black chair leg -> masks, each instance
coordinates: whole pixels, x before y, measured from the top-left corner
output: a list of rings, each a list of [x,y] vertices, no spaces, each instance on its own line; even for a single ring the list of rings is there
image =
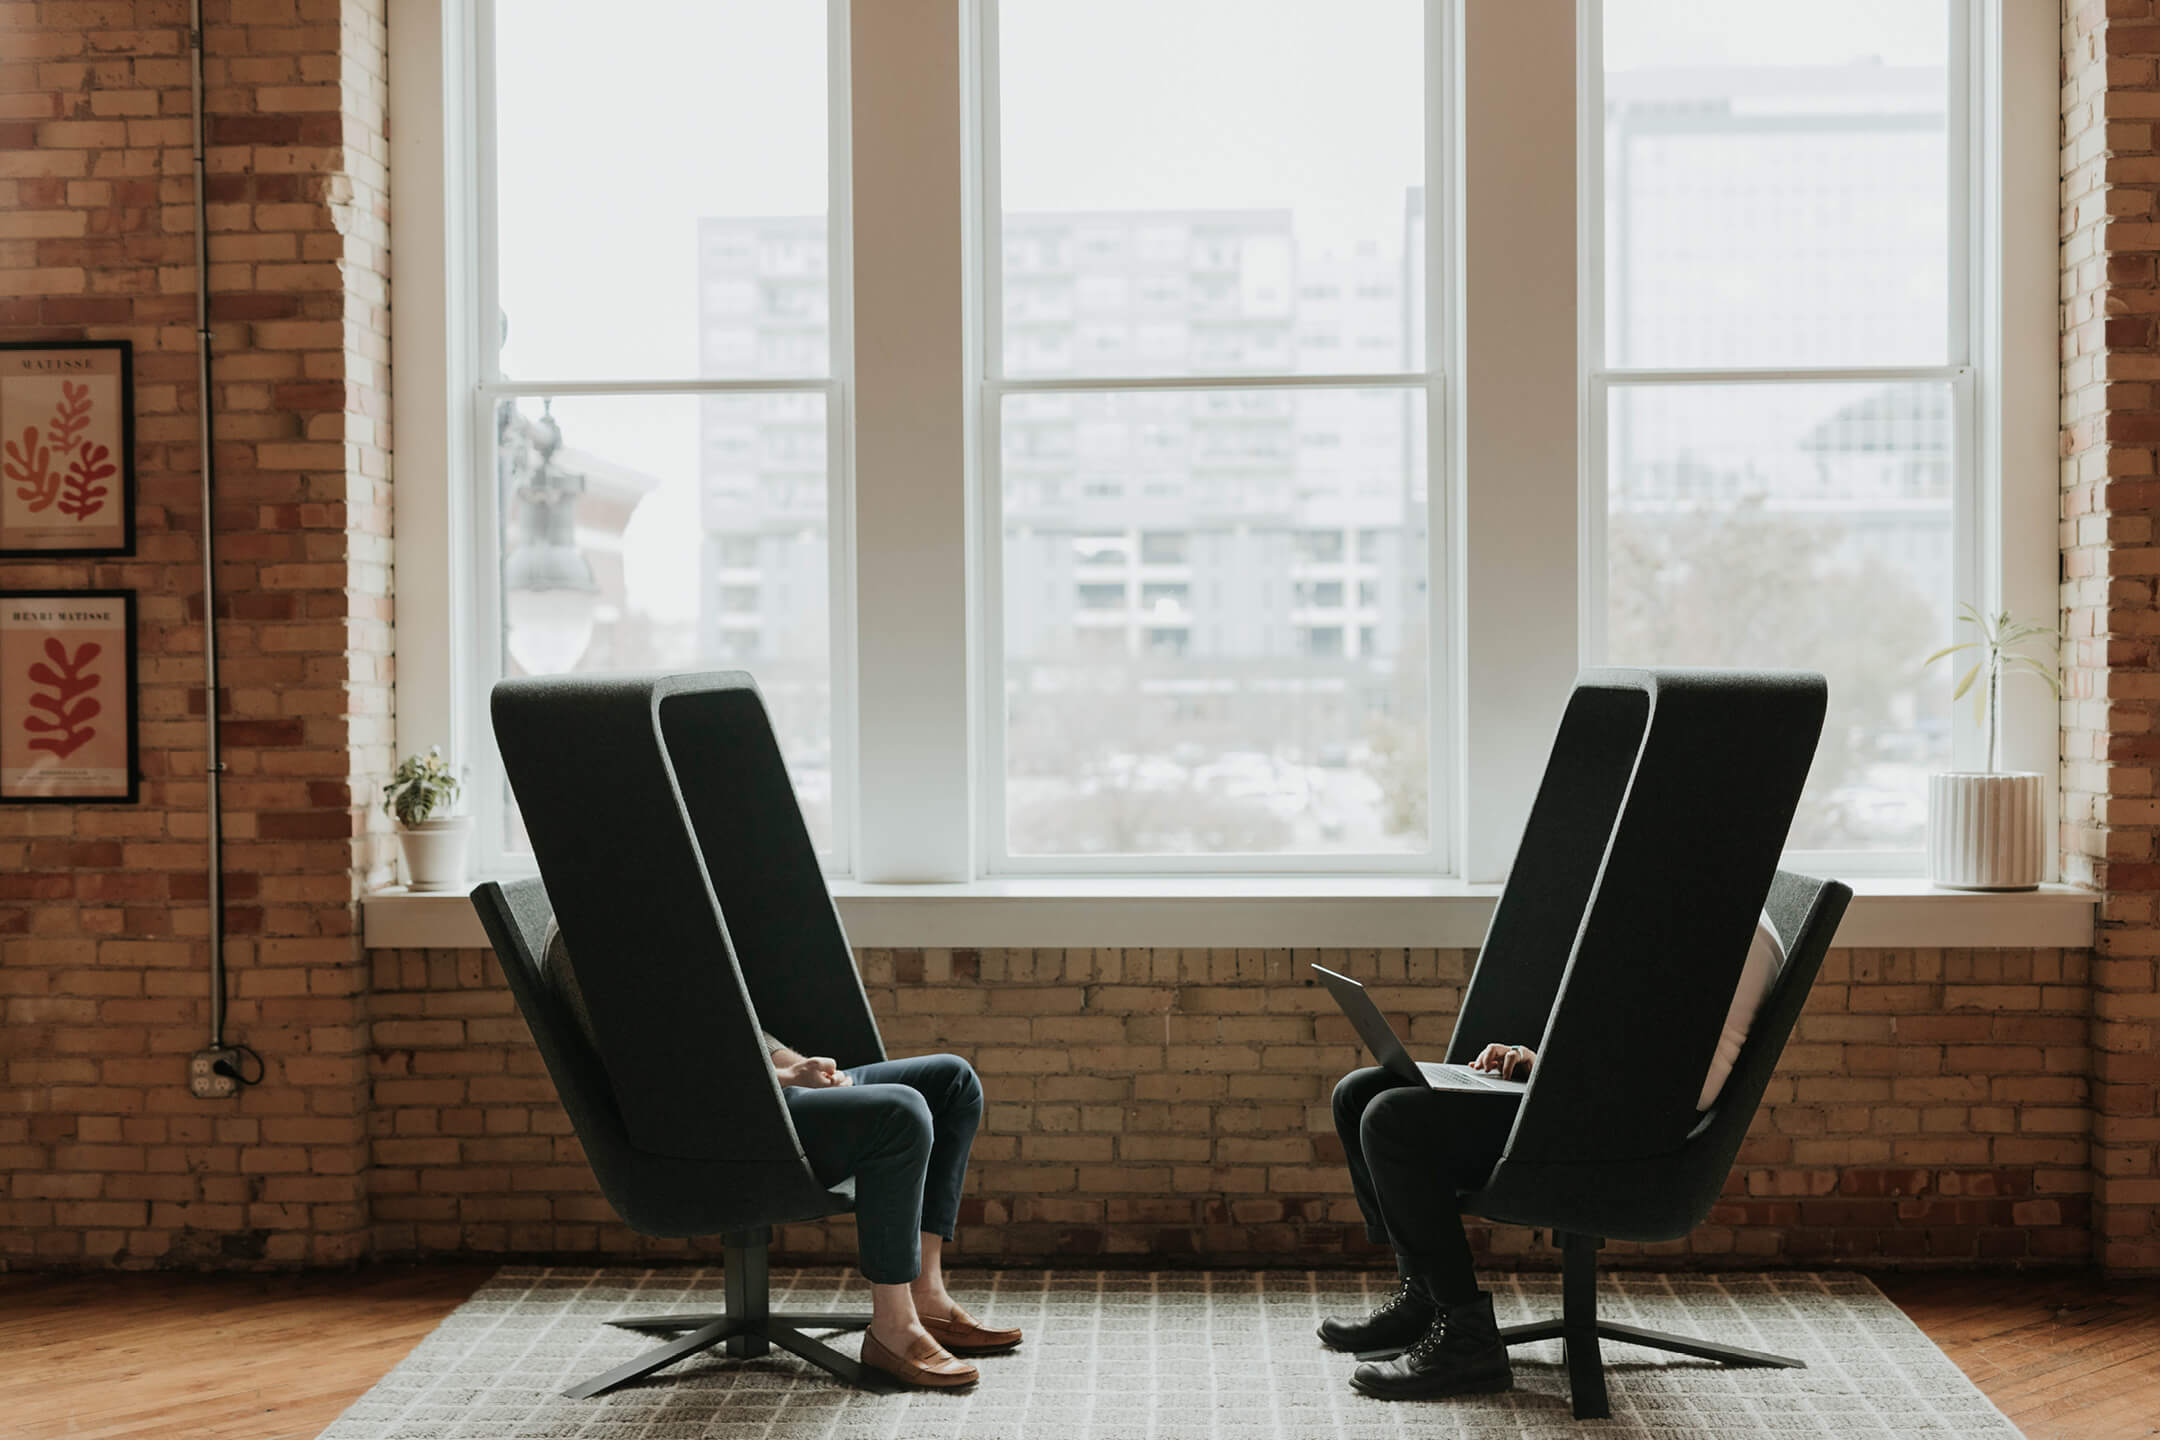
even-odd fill
[[[1565,1346],[1574,1418],[1581,1419],[1609,1418],[1610,1408],[1600,1343],[1601,1338],[1706,1359],[1734,1366],[1807,1368],[1800,1360],[1599,1319],[1596,1310],[1597,1252],[1604,1242],[1599,1238],[1573,1234],[1559,1234],[1563,1255],[1563,1314],[1559,1319],[1501,1328],[1501,1340],[1510,1346],[1560,1338]]]
[[[741,1318],[745,1326],[727,1341],[727,1353],[734,1358],[755,1358],[770,1353],[765,1331],[769,1318],[769,1270],[768,1259],[769,1229],[761,1243],[745,1244],[737,1233],[725,1236],[725,1302],[729,1315]]]
[[[728,1233],[725,1237],[725,1311],[626,1318],[606,1322],[611,1326],[640,1333],[688,1332],[660,1347],[564,1391],[566,1398],[581,1399],[599,1396],[690,1356],[721,1345],[732,1358],[763,1357],[776,1344],[860,1389],[883,1389],[882,1380],[860,1363],[803,1334],[803,1330],[862,1330],[872,1318],[863,1312],[774,1314],[770,1309],[769,1228]]]
[[[739,1322],[724,1319],[682,1336],[678,1339],[571,1387],[563,1392],[565,1398],[584,1399],[601,1395],[654,1372],[688,1356],[699,1353],[732,1339],[739,1332]]]
[[[1659,1350],[1716,1361],[1733,1366],[1752,1367],[1807,1368],[1806,1363],[1798,1359],[1735,1347],[1609,1321],[1600,1321],[1597,1326],[1598,1333],[1605,1338]]]
[[[1603,1367],[1596,1310],[1596,1252],[1603,1242],[1593,1237],[1568,1234],[1563,1241],[1563,1311],[1561,1325],[1574,1419],[1604,1419],[1611,1415]]]
[[[862,1389],[883,1392],[893,1387],[878,1372],[785,1324],[773,1323],[767,1332],[772,1343],[827,1371],[849,1384]]]

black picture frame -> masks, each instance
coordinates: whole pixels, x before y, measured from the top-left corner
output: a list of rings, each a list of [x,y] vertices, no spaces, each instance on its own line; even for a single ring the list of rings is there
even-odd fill
[[[30,627],[11,624],[11,616],[19,602],[45,602],[60,610],[88,601],[119,601],[123,641],[124,683],[119,700],[123,708],[125,790],[47,793],[21,793],[9,781],[10,767],[0,758],[0,805],[39,804],[101,804],[132,805],[140,802],[141,778],[139,742],[138,613],[135,589],[70,590],[41,588],[37,589],[0,589],[0,725],[13,725],[19,716],[9,694],[15,679],[8,664],[4,635],[18,629],[29,631]],[[0,757],[8,752],[0,746]]]
[[[119,410],[116,451],[118,490],[118,538],[107,543],[88,545],[19,543],[25,536],[8,517],[9,501],[17,495],[21,482],[16,467],[23,436],[7,432],[21,428],[5,404],[4,389],[0,389],[0,448],[6,459],[5,494],[0,496],[0,560],[21,560],[132,556],[136,543],[135,515],[137,490],[132,341],[104,340],[0,342],[0,388],[11,378],[25,374],[22,356],[51,355],[57,372],[68,363],[64,357],[88,358],[99,352],[116,354]],[[108,532],[114,527],[108,523],[100,529]],[[51,527],[43,527],[49,540]]]

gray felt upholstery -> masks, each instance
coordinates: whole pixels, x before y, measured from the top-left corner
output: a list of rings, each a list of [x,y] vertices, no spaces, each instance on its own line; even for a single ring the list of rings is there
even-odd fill
[[[569,960],[567,944],[556,925],[551,920],[540,961],[541,973],[548,991],[567,1015],[581,1038],[597,1054],[599,1047],[597,1033],[573,967]]]
[[[1465,1197],[1465,1209],[1499,1220],[1648,1243],[1682,1237],[1708,1215],[1851,897],[1845,885],[1779,871],[1778,862],[1820,734],[1828,692],[1822,676],[1792,671],[1590,670],[1578,679],[1457,1022],[1447,1059],[1465,1063],[1490,1041],[1533,1044],[1540,1056],[1505,1152],[1485,1186]],[[1708,1115],[1694,1108],[1760,914],[1767,909],[1788,947],[1788,963],[1758,1016],[1724,1089]]]
[[[852,1208],[851,1185],[820,1186],[805,1161],[760,1034],[760,1024],[848,1067],[885,1058],[882,1044],[754,681],[744,673],[580,676],[506,679],[492,693],[496,737],[542,878],[476,888],[472,897],[602,1187],[626,1221],[645,1233],[684,1237],[811,1218]],[[589,1032],[541,965],[551,914],[589,1014]]]

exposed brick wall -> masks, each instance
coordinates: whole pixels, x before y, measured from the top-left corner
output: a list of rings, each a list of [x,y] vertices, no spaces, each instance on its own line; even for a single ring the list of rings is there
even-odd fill
[[[205,1043],[208,1008],[203,692],[188,66],[185,0],[100,0],[96,3],[0,4],[0,339],[127,338],[135,344],[139,539],[133,559],[0,563],[0,585],[136,588],[140,605],[142,802],[136,806],[0,807],[0,1263],[329,1263],[358,1257],[366,1244],[363,986],[355,900],[383,858],[366,806],[388,764],[390,692],[384,0],[213,0],[206,6],[217,495],[231,987],[229,1035],[262,1053],[270,1082],[231,1103],[203,1104],[184,1090],[185,1053]]]
[[[1314,959],[1365,980],[1415,1044],[1437,1049],[1448,1037],[1471,958],[1461,951],[869,950],[858,957],[892,1054],[954,1049],[977,1064],[988,1093],[957,1254],[1000,1263],[1080,1256],[1218,1263],[1369,1261],[1327,1106],[1334,1079],[1364,1060],[1347,1024],[1303,968]],[[1654,1248],[1660,1256],[1707,1264],[2082,1262],[2088,1257],[2087,958],[2083,952],[1833,951],[1719,1208],[1685,1243]],[[379,952],[373,957],[373,1221],[377,1254],[599,1253],[667,1255],[714,1247],[647,1240],[621,1226],[601,1199],[492,957],[475,951]],[[802,1258],[853,1253],[845,1223],[786,1227],[779,1244]],[[1486,1237],[1489,1252],[1512,1259],[1550,1257],[1530,1233],[1504,1229]]]
[[[207,0],[212,244],[233,1035],[264,1054],[271,1082],[226,1105],[188,1098],[181,1065],[207,1025],[200,639],[185,0],[0,0],[0,339],[129,337],[137,346],[138,551],[120,561],[0,562],[0,585],[133,587],[140,595],[143,801],[135,805],[0,809],[0,1264],[339,1263],[368,1253],[673,1252],[624,1232],[597,1195],[491,959],[477,952],[358,953],[356,897],[388,868],[388,838],[369,803],[391,760],[387,230],[383,0]],[[2082,1259],[2091,1246],[2115,1269],[2160,1269],[2160,664],[2155,515],[2160,513],[2160,19],[2151,0],[2097,0],[2064,8],[2064,603],[2069,623],[2062,831],[2067,873],[2106,895],[2097,952],[1835,952],[1720,1209],[1677,1253],[1705,1263]],[[1283,952],[869,952],[861,957],[893,1050],[957,1049],[977,1060],[992,1090],[963,1249],[976,1257],[1191,1255],[1221,1262],[1362,1254],[1326,1116],[1327,1087],[1357,1056],[1348,1034]],[[1422,1044],[1445,1035],[1468,960],[1458,951],[1335,955],[1382,990]],[[796,1255],[825,1254],[847,1235],[795,1226],[784,1241]],[[1502,1230],[1490,1250],[1525,1255],[1533,1237]]]
[[[2160,1270],[2160,852],[2160,807],[2154,778],[2160,759],[2160,558],[2153,525],[2160,512],[2160,260],[2160,74],[2160,19],[2151,0],[2095,0],[2065,4],[2063,39],[2063,599],[2068,629],[2063,777],[2065,877],[2100,889],[2105,896],[2093,970],[2094,1160],[2097,1255],[2112,1269]]]

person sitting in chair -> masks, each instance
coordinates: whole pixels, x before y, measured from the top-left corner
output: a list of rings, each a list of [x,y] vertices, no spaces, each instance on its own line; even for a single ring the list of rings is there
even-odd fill
[[[951,1053],[877,1062],[843,1072],[830,1057],[804,1057],[767,1034],[764,1038],[812,1171],[826,1185],[854,1175],[860,1269],[872,1287],[872,1317],[861,1351],[861,1360],[904,1384],[932,1388],[962,1387],[978,1380],[978,1368],[957,1357],[1005,1353],[1022,1343],[1022,1330],[983,1325],[964,1311],[948,1292],[942,1268],[942,1246],[955,1234],[961,1187],[982,1109],[984,1092],[967,1060]]]
[[[1383,1068],[1356,1069],[1340,1081],[1333,1094],[1333,1113],[1369,1239],[1395,1250],[1400,1284],[1380,1306],[1363,1318],[1327,1318],[1317,1329],[1323,1343],[1342,1352],[1401,1351],[1395,1358],[1359,1364],[1350,1382],[1359,1392],[1386,1400],[1500,1392],[1512,1388],[1512,1374],[1490,1295],[1479,1287],[1459,1208],[1459,1195],[1483,1187],[1506,1146],[1521,1098],[1519,1092],[1460,1090],[1410,1084]],[[1765,914],[1758,925],[1696,1108],[1707,1112],[1721,1090],[1756,1015],[1785,965],[1784,945]],[[1527,1081],[1537,1057],[1528,1046],[1491,1043],[1470,1062],[1474,1070]]]
[[[980,1372],[960,1357],[1009,1352],[1023,1341],[1021,1330],[983,1325],[964,1311],[948,1292],[942,1267],[942,1245],[954,1237],[962,1185],[984,1100],[979,1079],[963,1056],[942,1054],[876,1062],[843,1072],[829,1057],[806,1057],[761,1032],[803,1150],[818,1181],[828,1187],[854,1176],[859,1268],[872,1287],[872,1319],[863,1339],[861,1362],[908,1386],[952,1389],[976,1383]],[[551,923],[544,946],[542,972],[595,1050],[594,1027],[559,928]]]

